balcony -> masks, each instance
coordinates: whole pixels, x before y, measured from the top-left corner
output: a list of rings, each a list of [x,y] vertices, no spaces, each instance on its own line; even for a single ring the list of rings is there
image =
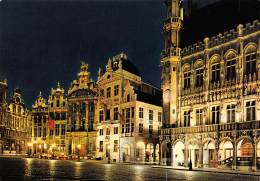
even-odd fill
[[[163,136],[181,134],[187,134],[198,133],[217,132],[231,132],[235,130],[240,131],[251,131],[256,129],[260,129],[260,120],[258,120],[256,121],[238,122],[223,124],[206,125],[187,127],[171,128],[167,128],[162,130],[162,134]]]

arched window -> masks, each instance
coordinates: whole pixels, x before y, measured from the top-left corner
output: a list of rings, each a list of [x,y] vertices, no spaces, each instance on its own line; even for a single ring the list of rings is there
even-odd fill
[[[127,98],[127,102],[130,102],[130,95],[128,93]]]
[[[256,54],[257,56],[256,48],[255,46],[252,46],[248,47],[245,51],[245,70],[246,68],[245,72],[247,76],[252,75],[254,75],[256,72]]]
[[[191,82],[190,79],[191,75],[190,66],[187,64],[183,66],[183,73],[184,71],[183,76],[184,81],[183,82],[184,84],[183,85],[184,89],[189,89],[191,85],[190,82]]]
[[[233,52],[231,52],[227,54],[226,59],[226,80],[231,80],[235,79],[236,75],[236,65],[237,55]]]
[[[198,87],[202,87],[203,83],[203,66],[202,68],[203,64],[202,61],[196,61],[196,63],[194,65],[195,71],[196,69],[195,74],[196,72],[195,79],[195,86]]]
[[[220,80],[220,60],[219,56],[216,56],[216,55],[212,57],[211,60],[211,71],[212,69],[211,73],[212,71],[211,78],[211,82],[214,83],[218,83]]]

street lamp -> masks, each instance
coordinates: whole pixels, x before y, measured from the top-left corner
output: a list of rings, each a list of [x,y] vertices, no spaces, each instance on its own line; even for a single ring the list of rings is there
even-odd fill
[[[79,144],[77,145],[78,153],[78,162],[80,159],[80,154],[81,144]]]
[[[190,160],[188,166],[189,164],[189,170],[192,170],[192,165],[191,154],[191,150],[192,146],[190,144],[189,146],[189,152]]]
[[[28,150],[28,155],[31,156],[31,149],[33,145],[30,141],[28,144],[27,142]]]
[[[108,144],[108,149],[107,147],[108,151],[108,164],[110,164],[110,144]]]

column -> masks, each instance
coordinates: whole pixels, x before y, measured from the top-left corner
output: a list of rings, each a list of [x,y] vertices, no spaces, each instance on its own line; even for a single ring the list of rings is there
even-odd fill
[[[254,140],[253,144],[252,142],[253,146],[253,152],[252,165],[252,169],[250,170],[255,171],[256,171],[256,167],[257,169],[256,165],[257,159],[256,161],[257,157],[257,154],[256,156],[257,152],[256,149],[257,147],[255,139]]]
[[[162,142],[160,142],[159,145],[160,150],[159,153],[159,164],[162,165],[163,153],[162,146]]]
[[[175,166],[175,158],[174,149],[174,145],[175,144],[171,143],[171,166]]]
[[[204,145],[200,144],[199,153],[199,163],[198,167],[201,168],[203,167],[203,146]]]
[[[144,162],[146,162],[146,153],[147,145],[148,144],[144,143],[145,144],[144,151]]]
[[[185,144],[184,157],[184,166],[187,167],[188,167],[189,159],[189,154],[188,145],[185,139]]]
[[[237,168],[236,162],[237,158],[237,147],[235,139],[233,142],[233,168],[231,169],[236,170]]]
[[[153,162],[156,162],[156,144],[154,144],[153,147]]]

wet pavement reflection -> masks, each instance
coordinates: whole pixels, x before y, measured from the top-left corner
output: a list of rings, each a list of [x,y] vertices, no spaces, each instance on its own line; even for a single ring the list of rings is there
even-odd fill
[[[137,165],[115,164],[107,164],[84,162],[71,161],[49,160],[45,160],[29,158],[14,158],[0,157],[0,180],[70,180],[100,180],[123,181],[146,181],[173,180],[208,181],[219,180],[223,181],[234,180],[260,180],[260,176],[255,176],[232,174],[211,173],[207,172],[189,171],[185,171],[165,169],[157,168],[152,168],[148,165]]]

